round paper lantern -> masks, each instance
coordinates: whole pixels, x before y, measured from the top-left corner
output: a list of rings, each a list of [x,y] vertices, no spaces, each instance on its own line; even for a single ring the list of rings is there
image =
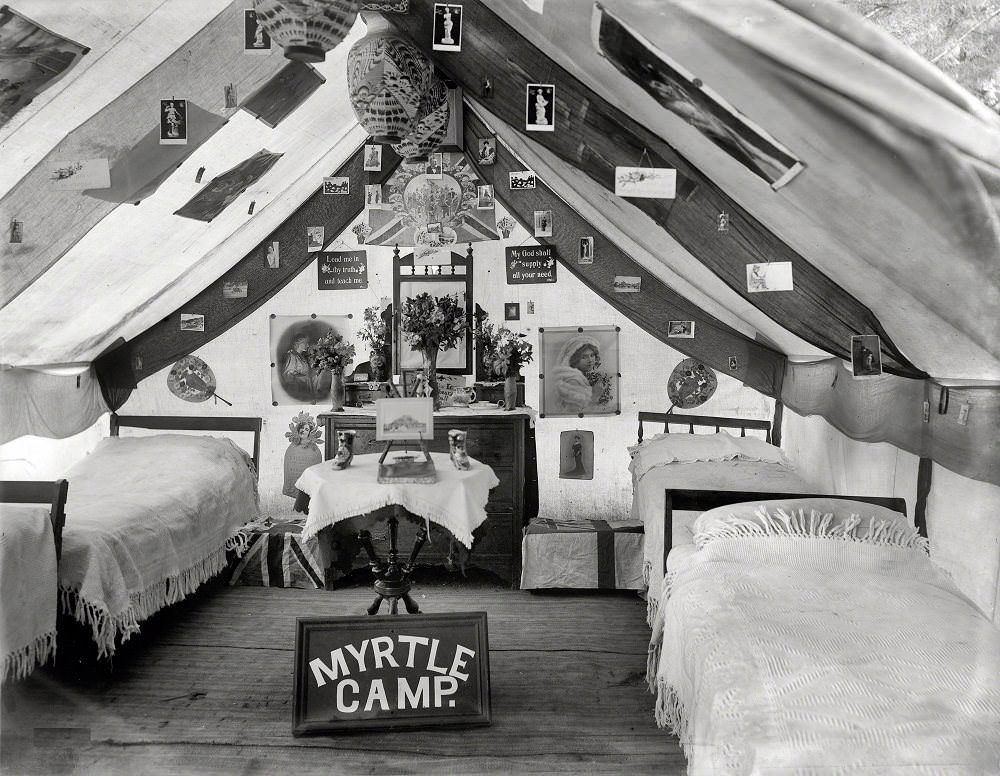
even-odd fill
[[[286,57],[293,60],[312,63],[325,61],[325,53],[343,41],[356,21],[360,8],[360,0],[254,0],[253,6],[261,25],[272,39],[283,47]]]
[[[400,38],[377,34],[366,37],[352,47],[347,57],[347,74],[350,100],[359,122],[378,143],[399,144],[409,132],[432,85],[431,63],[414,45]]]
[[[717,378],[713,370],[697,359],[693,358],[686,358],[675,367],[668,379],[667,386],[667,392],[672,405],[684,409],[690,409],[699,406],[707,401],[716,392],[718,385]]]
[[[401,143],[392,146],[398,155],[408,162],[427,161],[427,155],[438,147],[443,141],[449,124],[450,112],[447,86],[439,79],[434,79],[434,83],[423,101],[420,112],[414,124]]]

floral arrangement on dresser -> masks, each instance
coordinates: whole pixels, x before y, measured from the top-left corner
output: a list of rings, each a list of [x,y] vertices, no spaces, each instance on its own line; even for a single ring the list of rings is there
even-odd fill
[[[369,347],[369,361],[371,372],[371,379],[381,381],[386,379],[385,368],[387,361],[386,353],[389,345],[391,336],[389,324],[382,317],[380,306],[372,306],[364,310],[363,316],[364,324],[359,333],[359,339]]]
[[[321,337],[308,351],[311,366],[315,369],[327,370],[334,374],[343,374],[345,367],[353,363],[356,352],[354,345],[346,341],[343,336],[337,334],[331,330]]]
[[[401,331],[408,344],[413,348],[422,352],[447,350],[455,347],[468,329],[464,306],[460,303],[457,293],[436,297],[426,292],[403,300],[401,304]]]
[[[476,332],[476,345],[482,355],[482,362],[496,379],[502,379],[515,374],[525,365],[531,362],[533,357],[533,347],[527,340],[527,335],[514,332],[502,326],[494,328],[493,324],[485,323]]]

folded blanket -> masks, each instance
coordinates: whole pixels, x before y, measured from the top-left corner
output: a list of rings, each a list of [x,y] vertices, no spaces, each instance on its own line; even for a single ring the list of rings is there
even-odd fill
[[[2,680],[22,678],[55,655],[56,647],[57,567],[52,528],[48,508],[2,505],[0,509],[0,653],[3,657]]]

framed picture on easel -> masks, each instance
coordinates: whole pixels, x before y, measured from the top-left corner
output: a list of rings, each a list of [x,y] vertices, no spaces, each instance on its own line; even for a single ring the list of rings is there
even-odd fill
[[[416,398],[385,399],[376,401],[376,441],[386,441],[431,440],[434,435],[433,399],[428,398]]]

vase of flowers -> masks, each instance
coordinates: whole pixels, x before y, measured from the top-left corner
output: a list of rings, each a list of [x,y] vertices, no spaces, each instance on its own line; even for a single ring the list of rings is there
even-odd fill
[[[520,333],[516,333],[504,327],[497,330],[489,363],[494,373],[504,378],[504,410],[511,411],[517,407],[517,384],[520,373],[521,367],[531,362],[533,355],[533,347],[527,340],[527,335]]]
[[[363,316],[364,324],[359,333],[359,337],[369,348],[369,361],[371,372],[371,379],[380,382],[387,379],[386,367],[388,362],[386,354],[390,336],[388,323],[383,319],[381,311],[377,305],[365,309]]]
[[[411,347],[422,354],[425,383],[437,409],[441,408],[441,398],[437,389],[436,368],[438,352],[456,347],[467,330],[466,313],[456,294],[435,297],[426,292],[406,299],[400,305],[400,327],[404,338]]]
[[[330,411],[339,412],[344,410],[345,395],[344,372],[345,367],[353,363],[356,350],[353,344],[349,343],[340,335],[331,330],[324,335],[309,350],[310,363],[313,369],[330,371],[332,376],[330,393],[331,403]]]

